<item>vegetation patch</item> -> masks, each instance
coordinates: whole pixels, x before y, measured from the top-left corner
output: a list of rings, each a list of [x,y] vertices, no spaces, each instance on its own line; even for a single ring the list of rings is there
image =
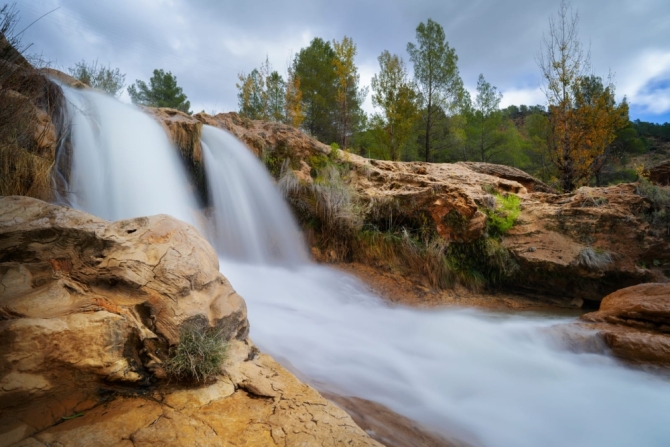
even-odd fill
[[[591,270],[599,271],[604,270],[607,266],[613,262],[612,254],[603,250],[591,247],[587,247],[581,250],[577,258],[579,264]]]
[[[637,189],[637,193],[641,196],[646,198],[650,202],[651,206],[649,210],[645,213],[643,217],[649,224],[658,228],[663,229],[665,236],[670,236],[670,187],[664,187],[655,185],[645,178],[641,177],[640,182]]]
[[[513,194],[508,194],[504,196],[497,194],[495,196],[495,206],[484,209],[487,216],[487,231],[490,237],[497,238],[501,237],[513,227],[517,220],[521,210],[519,197]]]
[[[171,348],[169,357],[165,362],[165,369],[169,378],[182,382],[204,382],[218,373],[227,357],[228,344],[223,335],[223,328],[211,328],[204,319],[196,319],[183,324],[181,329],[179,342],[175,347]]]

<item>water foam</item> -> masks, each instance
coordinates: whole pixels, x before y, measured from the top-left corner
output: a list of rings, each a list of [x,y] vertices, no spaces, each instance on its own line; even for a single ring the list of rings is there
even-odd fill
[[[305,263],[304,243],[295,239],[298,230],[262,166],[229,134],[204,126],[203,147],[214,211],[210,238],[222,254],[221,269],[248,304],[252,338],[259,346],[320,388],[377,401],[444,434],[455,434],[475,445],[498,446],[670,446],[670,424],[666,423],[670,402],[670,383],[658,377],[626,368],[605,354],[572,352],[547,329],[572,320],[535,315],[498,314],[464,309],[420,310],[389,306],[352,278],[334,270]],[[74,161],[69,199],[76,206],[110,220],[164,212],[191,222],[194,201],[175,151],[158,124],[135,108],[97,93],[66,90],[73,125]],[[277,262],[293,265],[291,269],[282,268]],[[230,259],[245,259],[245,264]]]

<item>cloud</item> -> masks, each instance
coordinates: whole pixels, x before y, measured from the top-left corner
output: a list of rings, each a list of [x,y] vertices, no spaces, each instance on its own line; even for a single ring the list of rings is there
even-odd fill
[[[240,2],[205,0],[119,0],[112,2],[81,0],[25,0],[19,4],[24,25],[57,6],[61,8],[39,21],[25,33],[24,40],[35,43],[32,48],[64,70],[82,59],[95,60],[120,68],[130,81],[148,78],[155,67],[173,71],[196,110],[215,106],[223,110],[237,109],[235,84],[238,72],[247,72],[260,65],[267,55],[275,68],[284,72],[288,58],[316,36],[329,40],[350,36],[358,46],[357,64],[361,73],[361,84],[368,85],[378,66],[376,58],[384,49],[402,56],[411,68],[406,50],[407,42],[415,40],[415,27],[430,17],[444,27],[447,39],[458,55],[460,72],[466,85],[474,85],[480,72],[505,95],[503,103],[539,103],[535,84],[539,74],[535,61],[549,17],[557,8],[556,0],[522,0],[511,2],[476,0],[467,3],[438,0],[401,1],[342,0],[336,4],[323,0],[301,0]],[[611,69],[619,78],[618,93],[649,111],[667,110],[667,93],[664,89],[649,90],[649,84],[667,79],[669,48],[658,43],[670,42],[670,11],[665,0],[619,1],[615,8],[610,0],[593,0],[578,4],[582,42],[590,45],[596,74],[603,76]],[[372,109],[369,97],[365,109]]]
[[[500,107],[503,108],[513,105],[546,105],[546,96],[539,87],[534,88],[512,89],[503,92],[503,97],[501,101]]]

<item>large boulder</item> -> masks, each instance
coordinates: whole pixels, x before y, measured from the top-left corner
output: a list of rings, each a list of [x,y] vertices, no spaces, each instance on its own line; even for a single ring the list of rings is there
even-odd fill
[[[331,440],[350,441],[355,445],[376,445],[349,417],[258,351],[249,340],[245,303],[219,271],[217,254],[192,226],[164,215],[109,222],[70,208],[53,205],[29,197],[0,197],[0,445],[127,445],[217,445],[248,440],[253,445],[274,445],[272,439],[283,439],[286,445],[330,445]],[[165,361],[185,325],[195,322],[217,329],[228,346],[228,358],[215,382],[183,388],[166,380]]]
[[[670,366],[670,284],[664,283],[645,283],[619,290],[609,295],[603,299],[599,311],[586,314],[580,318],[586,326],[597,331],[615,356],[632,363]]]
[[[560,195],[537,193],[524,197],[521,213],[516,225],[507,234],[503,243],[515,256],[520,265],[522,273],[514,285],[519,290],[532,293],[540,291],[553,296],[562,296],[577,300],[599,301],[603,297],[619,289],[644,282],[655,281],[667,281],[661,270],[651,270],[642,266],[653,267],[670,261],[670,246],[666,237],[646,221],[645,214],[650,208],[648,201],[637,194],[635,183],[601,188],[583,187],[573,193]]]

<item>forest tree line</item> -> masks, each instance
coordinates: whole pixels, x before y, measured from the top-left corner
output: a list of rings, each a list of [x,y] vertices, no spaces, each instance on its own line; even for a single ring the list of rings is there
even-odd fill
[[[248,73],[239,73],[237,82],[239,114],[250,119],[282,122],[300,129],[324,143],[372,158],[408,161],[444,162],[472,161],[502,164],[520,168],[559,189],[569,191],[586,184],[603,185],[614,182],[636,180],[635,170],[624,166],[631,157],[648,151],[660,142],[670,142],[670,123],[658,124],[629,120],[627,99],[616,101],[612,76],[598,77],[591,70],[588,52],[584,52],[578,36],[578,15],[563,1],[557,14],[549,20],[549,31],[544,38],[538,64],[543,79],[547,105],[514,105],[500,109],[502,94],[480,73],[473,96],[465,89],[458,67],[458,56],[446,39],[443,26],[430,19],[416,27],[416,40],[407,44],[407,59],[384,49],[378,57],[379,68],[373,77],[369,88],[360,86],[360,76],[355,61],[357,47],[351,37],[330,41],[317,37],[295,54],[285,73],[280,73],[266,60]],[[133,103],[159,107],[172,107],[191,114],[190,103],[170,72],[155,69],[149,83],[138,80],[127,89]],[[124,76],[110,68],[82,62],[69,70],[74,77],[117,96],[122,91]],[[369,94],[376,112],[368,115],[361,107]]]
[[[322,142],[372,158],[411,161],[444,162],[473,161],[503,164],[520,168],[566,192],[582,185],[634,180],[634,172],[620,168],[629,158],[650,148],[650,138],[667,139],[670,124],[660,125],[629,121],[627,100],[616,102],[613,78],[594,75],[578,37],[578,15],[563,1],[556,16],[552,18],[538,63],[542,76],[548,105],[521,105],[500,109],[501,93],[480,74],[473,98],[464,87],[458,68],[458,56],[446,39],[443,26],[430,19],[416,27],[416,41],[407,43],[407,54],[413,68],[412,74],[403,56],[384,51],[378,56],[379,70],[372,79],[370,91],[360,86],[360,78],[354,60],[357,46],[349,36],[331,42],[318,38],[295,54],[284,79],[266,60],[259,68],[239,75],[238,90],[239,113],[251,119],[280,121],[300,128]],[[368,116],[361,108],[368,93],[376,112]]]

